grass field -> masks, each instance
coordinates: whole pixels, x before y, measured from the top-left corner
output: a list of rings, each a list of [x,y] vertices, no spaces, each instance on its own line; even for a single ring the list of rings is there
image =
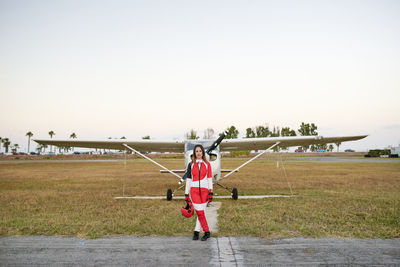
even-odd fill
[[[169,174],[160,174],[158,167],[142,159],[129,160],[125,170],[123,162],[22,162],[18,161],[0,162],[0,235],[56,235],[92,238],[110,235],[191,235],[194,227],[195,218],[187,219],[180,214],[180,207],[184,205],[184,200],[114,200],[114,196],[151,195],[165,195],[167,189],[176,187],[176,178]],[[255,200],[240,200],[240,195],[267,194],[291,194],[281,165],[277,169],[275,160],[270,158],[259,158],[222,182],[229,187],[237,187],[239,191],[239,201],[222,200],[222,206],[219,212],[219,235],[248,235],[273,238],[301,236],[312,237],[341,237],[386,238],[400,237],[400,161],[368,163],[340,162],[284,162],[288,179],[296,197]],[[181,169],[184,165],[182,160],[157,159],[171,169]],[[223,159],[223,168],[234,168],[246,160],[244,159]],[[216,187],[216,193],[227,195],[227,191]]]

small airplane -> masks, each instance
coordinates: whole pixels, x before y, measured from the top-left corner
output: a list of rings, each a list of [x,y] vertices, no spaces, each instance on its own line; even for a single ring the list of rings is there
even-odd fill
[[[348,141],[353,141],[363,139],[369,135],[347,136],[332,137],[314,136],[272,137],[233,139],[224,139],[227,133],[223,132],[217,140],[192,140],[176,141],[142,140],[136,141],[124,139],[114,140],[68,140],[46,139],[34,139],[35,142],[44,145],[52,145],[62,147],[76,147],[106,149],[124,150],[128,150],[141,156],[162,168],[161,173],[170,173],[178,178],[178,186],[175,190],[167,189],[166,200],[172,200],[175,192],[183,187],[182,183],[186,178],[186,174],[182,177],[177,173],[186,173],[186,167],[193,157],[193,149],[196,144],[201,144],[204,148],[206,152],[206,159],[210,162],[212,169],[213,183],[231,192],[232,199],[238,200],[238,192],[237,188],[228,188],[219,182],[235,172],[263,154],[275,147],[284,149],[295,146],[306,146],[314,144],[324,144],[333,143],[337,144]],[[185,169],[171,170],[150,158],[140,151],[155,152],[175,152],[184,153],[184,159]],[[258,154],[236,168],[232,170],[221,168],[221,151],[242,151],[244,150],[259,150]],[[227,173],[223,177],[221,173]]]

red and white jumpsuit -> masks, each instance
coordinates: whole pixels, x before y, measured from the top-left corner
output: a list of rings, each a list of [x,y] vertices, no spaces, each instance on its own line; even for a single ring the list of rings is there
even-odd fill
[[[209,232],[209,228],[207,222],[205,214],[205,210],[207,205],[208,199],[209,191],[213,189],[212,172],[211,165],[208,161],[204,162],[203,160],[196,160],[196,164],[191,163],[191,179],[189,176],[186,180],[185,194],[190,194],[190,198],[192,202],[194,208],[198,216],[196,222],[195,231],[200,232],[202,227],[204,232]]]

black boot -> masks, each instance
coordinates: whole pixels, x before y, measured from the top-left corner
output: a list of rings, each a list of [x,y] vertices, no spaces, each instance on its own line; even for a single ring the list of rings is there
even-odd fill
[[[204,236],[201,238],[201,241],[206,241],[209,237],[210,239],[210,232],[205,232]]]
[[[195,231],[194,230],[193,240],[198,240],[199,238],[199,232]]]

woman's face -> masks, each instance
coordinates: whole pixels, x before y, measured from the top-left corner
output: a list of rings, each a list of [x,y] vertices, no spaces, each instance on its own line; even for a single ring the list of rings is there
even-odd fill
[[[195,151],[196,157],[196,159],[202,159],[203,154],[201,148],[200,147],[196,147]]]

